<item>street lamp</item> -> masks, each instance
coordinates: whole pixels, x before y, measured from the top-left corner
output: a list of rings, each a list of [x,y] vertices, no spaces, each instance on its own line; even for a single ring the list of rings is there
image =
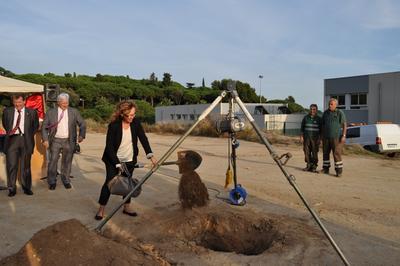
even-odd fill
[[[260,80],[259,93],[259,101],[261,104],[261,81],[263,77],[263,75],[260,75],[258,76]]]

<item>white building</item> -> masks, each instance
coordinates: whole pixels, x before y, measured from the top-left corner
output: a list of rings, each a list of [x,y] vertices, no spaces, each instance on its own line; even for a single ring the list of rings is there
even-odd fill
[[[301,125],[301,121],[305,114],[289,114],[289,112],[287,104],[269,104],[249,103],[245,103],[245,106],[256,122],[261,129],[274,130],[299,130]],[[164,106],[156,107],[155,112],[155,123],[180,123],[191,124],[195,122],[198,118],[210,104],[198,104],[194,105],[186,105]],[[219,103],[212,111],[209,115],[210,118],[215,121],[227,115],[229,110],[229,103]],[[246,121],[246,119],[242,111],[236,103],[233,108],[236,116]]]
[[[373,74],[368,75],[345,77],[339,78],[325,79],[324,84],[324,105],[326,110],[329,99],[333,97],[338,100],[338,108],[343,109],[349,123],[366,123],[373,124],[382,121],[390,122],[400,124],[400,72],[393,72],[389,73]]]

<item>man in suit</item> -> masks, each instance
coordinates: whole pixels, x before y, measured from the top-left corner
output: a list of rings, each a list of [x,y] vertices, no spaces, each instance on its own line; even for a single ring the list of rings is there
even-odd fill
[[[33,195],[32,188],[31,165],[31,156],[32,156],[35,144],[34,137],[39,125],[38,116],[36,111],[25,107],[25,98],[23,94],[16,94],[12,96],[13,107],[9,107],[4,110],[2,118],[2,122],[7,134],[4,141],[4,152],[6,156],[7,185],[9,192],[8,196],[12,197],[16,195],[16,183],[18,171],[20,167],[21,183],[22,189],[26,195]]]
[[[85,137],[86,131],[86,125],[78,110],[74,108],[69,107],[69,95],[65,93],[62,93],[58,96],[57,101],[58,107],[50,109],[46,114],[42,128],[42,137],[44,146],[49,149],[50,152],[47,177],[50,190],[54,190],[56,187],[57,166],[60,153],[62,153],[61,178],[64,186],[67,190],[71,188],[70,179],[70,175],[73,155],[75,147],[77,141],[82,142]],[[77,136],[76,126],[79,126],[79,136]]]

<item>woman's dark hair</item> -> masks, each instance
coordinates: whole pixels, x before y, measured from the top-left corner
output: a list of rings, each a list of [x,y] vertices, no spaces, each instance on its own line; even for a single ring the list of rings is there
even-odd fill
[[[129,100],[125,100],[117,104],[116,109],[113,114],[111,120],[111,121],[115,121],[119,119],[121,119],[122,121],[123,116],[129,115],[130,112],[132,108],[135,108],[136,112],[137,110],[137,106],[133,101]]]

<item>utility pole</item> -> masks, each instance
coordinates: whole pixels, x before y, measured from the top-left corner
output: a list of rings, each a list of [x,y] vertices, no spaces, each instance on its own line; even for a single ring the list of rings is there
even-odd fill
[[[261,81],[263,77],[263,75],[260,75],[258,76],[260,80],[259,91],[259,101],[261,104]]]

